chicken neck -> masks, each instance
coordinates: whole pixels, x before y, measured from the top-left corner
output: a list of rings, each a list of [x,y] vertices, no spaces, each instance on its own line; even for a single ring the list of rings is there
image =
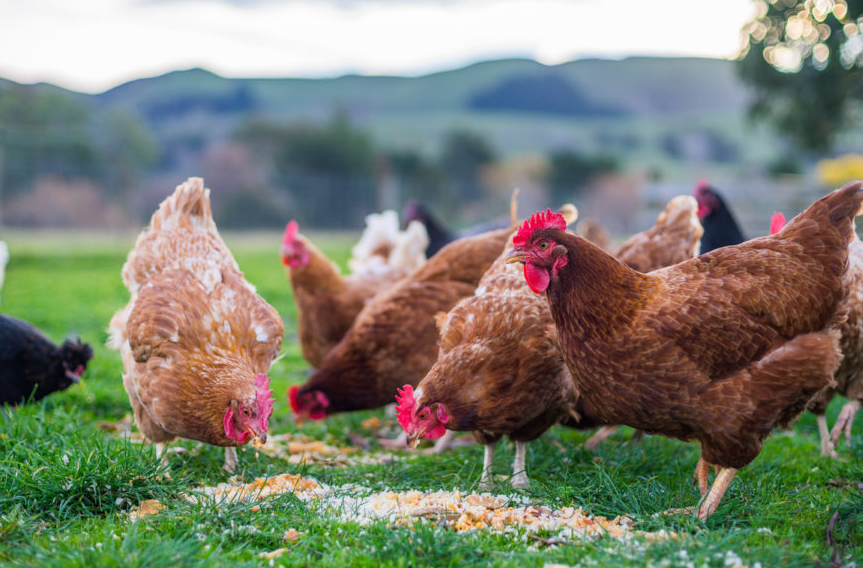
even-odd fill
[[[564,233],[558,241],[567,248],[568,261],[551,280],[547,293],[550,308],[559,332],[581,342],[587,342],[594,338],[607,338],[613,335],[614,331],[629,324],[643,307],[647,305],[659,286],[658,278],[637,272],[581,237]]]

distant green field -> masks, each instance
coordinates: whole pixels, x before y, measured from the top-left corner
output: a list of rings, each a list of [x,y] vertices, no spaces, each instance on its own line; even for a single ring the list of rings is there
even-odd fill
[[[863,425],[860,416],[850,449],[842,443],[840,461],[820,457],[814,418],[805,414],[791,432],[778,432],[766,441],[761,455],[737,476],[717,513],[706,522],[654,513],[695,503],[699,494],[690,481],[698,456],[698,446],[648,435],[639,445],[626,442],[632,430],[623,428],[593,454],[579,447],[590,433],[556,427],[528,447],[530,487],[520,493],[528,503],[553,509],[576,505],[597,516],[629,515],[640,531],[674,531],[679,537],[654,541],[642,536],[625,543],[609,537],[581,541],[541,532],[538,539],[525,537],[523,532],[453,531],[430,519],[408,527],[381,521],[365,525],[357,519],[342,520],[288,493],[258,503],[190,504],[177,495],[227,480],[221,448],[205,447],[195,456],[196,443],[183,440],[176,445],[192,451],[171,456],[170,478],[159,468],[152,447],[104,430],[100,422],[116,423],[131,411],[120,378],[122,368],[118,354],[104,347],[108,320],[129,299],[119,272],[135,236],[5,233],[12,257],[0,299],[0,312],[32,321],[55,340],[77,333],[92,344],[96,353],[80,385],[0,416],[0,565],[51,567],[137,566],[372,566],[543,566],[554,563],[575,566],[752,567],[849,566],[863,558]],[[279,234],[224,236],[246,276],[285,319],[284,355],[270,371],[277,399],[270,434],[299,433],[350,452],[350,466],[334,461],[294,465],[249,449],[240,452],[239,474],[246,480],[288,472],[300,474],[349,494],[348,484],[357,484],[369,491],[476,490],[483,449],[474,443],[441,455],[398,452],[394,459],[360,460],[364,455],[384,459],[392,452],[380,445],[363,420],[377,417],[392,438],[398,430],[394,420],[381,410],[337,416],[326,422],[295,427],[284,394],[288,385],[302,382],[309,371],[297,347],[294,306],[278,256]],[[343,267],[355,235],[312,235],[313,239]],[[513,447],[503,442],[495,459],[496,494],[520,495],[507,484]],[[146,499],[158,499],[167,506],[163,512],[132,523],[125,514]],[[284,547],[288,550],[271,562],[259,555]],[[356,450],[357,434],[371,443],[367,451]],[[836,400],[827,415],[832,424],[841,402]],[[835,514],[831,533],[836,550],[828,544],[827,527]],[[289,528],[299,533],[294,541],[283,538]]]

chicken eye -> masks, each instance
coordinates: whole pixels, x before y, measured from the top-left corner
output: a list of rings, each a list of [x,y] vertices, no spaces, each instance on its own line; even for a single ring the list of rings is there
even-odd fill
[[[251,414],[249,409],[245,408],[243,410],[243,414],[247,417],[249,417]]]
[[[548,248],[549,244],[549,242],[547,241],[542,241],[538,244],[538,248],[541,250],[545,250]]]
[[[429,415],[429,411],[425,409],[419,413],[419,418],[423,420],[427,419]]]

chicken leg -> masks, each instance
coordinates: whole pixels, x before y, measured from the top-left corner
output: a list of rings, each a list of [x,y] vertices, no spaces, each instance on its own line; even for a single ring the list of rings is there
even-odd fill
[[[600,428],[584,442],[584,447],[589,451],[593,451],[600,444],[617,430],[619,426],[615,425],[608,425]]]
[[[696,516],[701,520],[704,520],[715,512],[720,502],[730,483],[735,476],[738,470],[734,468],[724,467],[718,473],[710,490],[702,500],[697,510]],[[700,459],[699,465],[705,473],[705,480],[708,465]],[[697,465],[697,472],[700,470]],[[701,466],[702,462],[706,465]]]
[[[696,466],[695,475],[699,488],[700,493],[702,496],[706,494],[709,486],[708,484],[709,464],[701,456]]]
[[[225,446],[225,463],[222,469],[231,474],[233,474],[236,469],[237,464],[238,460],[236,447],[230,446]]]
[[[491,472],[494,453],[496,443],[485,444],[484,449],[484,454],[483,467],[480,481],[478,487],[478,489],[483,491],[491,489]]]
[[[530,484],[529,478],[526,474],[525,465],[527,443],[523,441],[515,441],[515,455],[513,463],[513,476],[511,480],[511,483],[514,488],[525,487]]]
[[[829,456],[834,458],[838,458],[838,454],[835,450],[835,443],[828,428],[826,415],[822,414],[818,414],[816,417],[821,443],[821,456]]]
[[[856,413],[863,405],[860,400],[851,400],[843,406],[833,428],[830,433],[830,439],[834,446],[838,443],[841,434],[844,430],[846,442],[850,445],[851,439],[851,427]]]

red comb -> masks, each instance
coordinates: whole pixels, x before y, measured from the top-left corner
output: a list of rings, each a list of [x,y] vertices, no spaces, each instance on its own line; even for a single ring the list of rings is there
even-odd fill
[[[265,432],[268,427],[268,421],[273,412],[273,403],[276,399],[272,398],[273,390],[269,388],[270,380],[265,374],[258,374],[254,380],[254,384],[256,388],[256,402],[258,409],[258,417],[260,421],[260,425]]]
[[[294,385],[288,388],[288,396],[290,405],[292,410],[295,414],[299,412],[300,408],[298,398],[299,385]]]
[[[535,230],[549,228],[555,228],[561,230],[566,230],[566,222],[564,216],[549,209],[545,211],[540,211],[535,213],[521,225],[513,240],[514,247],[522,247],[526,245]]]
[[[781,230],[786,224],[786,220],[783,213],[779,212],[774,212],[771,219],[770,230],[770,235],[775,234]]]
[[[411,384],[406,384],[401,389],[397,389],[396,402],[397,400],[396,413],[398,421],[406,432],[410,428],[415,407],[416,402],[413,395],[413,388]]]
[[[696,185],[696,189],[697,191],[701,191],[706,189],[710,186],[709,185],[708,181],[704,178],[703,178],[698,181]]]
[[[283,246],[286,246],[292,244],[298,231],[298,225],[295,220],[291,220],[291,221],[287,223],[284,233],[283,242]]]

